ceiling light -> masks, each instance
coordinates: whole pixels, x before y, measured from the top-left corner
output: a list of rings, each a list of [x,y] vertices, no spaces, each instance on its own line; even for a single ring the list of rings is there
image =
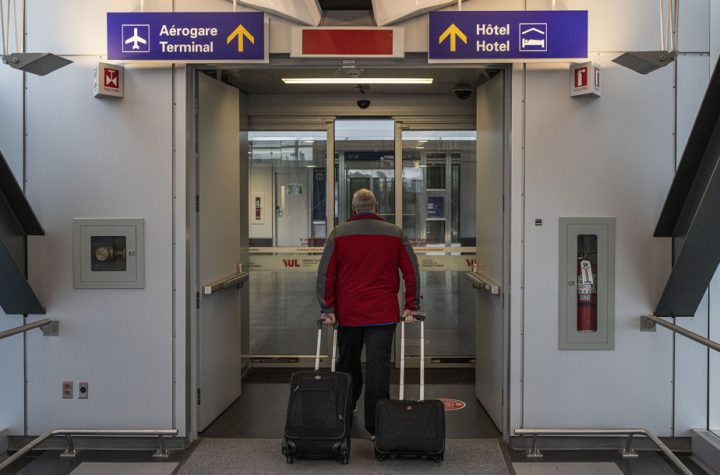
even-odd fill
[[[360,78],[348,77],[346,78],[282,78],[282,81],[286,84],[433,84],[433,78]]]

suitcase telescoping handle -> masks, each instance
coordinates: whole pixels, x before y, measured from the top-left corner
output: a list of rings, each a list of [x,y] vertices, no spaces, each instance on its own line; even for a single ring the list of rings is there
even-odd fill
[[[322,332],[324,324],[324,320],[320,318],[317,322],[318,329],[318,333],[316,349],[315,368],[314,366],[315,371],[319,371],[320,359],[320,355]],[[333,342],[332,347],[331,372],[335,372],[336,357],[337,339],[337,323],[333,325]]]
[[[420,322],[420,386],[419,401],[424,400],[424,384],[425,348],[424,329],[425,315],[421,314],[417,314],[413,317]],[[403,317],[401,324],[401,351],[400,374],[400,378],[399,399],[404,400],[404,384],[405,362],[405,322]]]

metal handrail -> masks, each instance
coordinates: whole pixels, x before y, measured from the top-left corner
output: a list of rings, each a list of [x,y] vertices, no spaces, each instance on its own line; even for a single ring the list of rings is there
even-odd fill
[[[159,446],[153,457],[164,458],[168,457],[163,441],[163,436],[176,436],[178,432],[177,429],[149,429],[127,430],[110,430],[88,429],[53,429],[46,432],[31,441],[20,449],[9,458],[0,463],[0,471],[10,466],[18,459],[50,437],[54,436],[63,435],[67,438],[68,446],[61,456],[64,457],[73,457],[77,454],[72,441],[72,435],[81,435],[86,436],[91,435],[114,436],[159,436]]]
[[[641,316],[643,324],[646,322],[651,322],[660,325],[684,336],[716,351],[720,351],[720,344],[714,341],[676,325],[669,323],[662,319],[654,315]],[[646,329],[648,327],[642,327]]]
[[[537,429],[519,428],[514,431],[516,435],[533,435],[533,446],[528,452],[528,456],[535,457],[541,457],[540,453],[536,446],[536,436],[551,435],[625,435],[629,437],[622,455],[627,456],[636,456],[632,449],[632,437],[635,435],[643,435],[649,438],[673,463],[681,472],[687,475],[694,475],[670,450],[659,438],[646,429],[639,428],[633,429]]]
[[[235,286],[239,288],[249,279],[249,272],[236,272],[205,285],[203,285],[203,295],[210,295],[218,291]]]
[[[474,288],[481,288],[487,291],[491,294],[495,295],[499,295],[501,291],[501,286],[489,278],[482,274],[477,272],[466,272],[465,276],[468,281],[472,284]]]
[[[47,319],[43,319],[36,322],[16,327],[0,332],[0,339],[1,339],[31,330],[32,329],[45,326],[51,324],[53,320]]]

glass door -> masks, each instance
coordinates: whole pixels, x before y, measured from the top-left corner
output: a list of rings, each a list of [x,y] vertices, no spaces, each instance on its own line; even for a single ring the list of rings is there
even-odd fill
[[[327,131],[255,131],[249,133],[250,156],[249,215],[250,268],[252,283],[250,287],[250,352],[252,365],[311,365],[312,361],[302,357],[314,353],[316,336],[314,323],[318,315],[318,307],[315,298],[315,275],[327,233],[326,210],[326,191]]]
[[[370,189],[376,196],[379,206],[378,214],[388,222],[395,223],[395,204],[394,119],[338,119],[335,123],[335,155],[336,223],[346,222],[352,215],[351,204],[353,194],[360,188]]]
[[[250,350],[252,365],[312,365],[307,356],[314,352],[316,335],[314,323],[320,312],[315,297],[316,274],[326,237],[334,225],[347,221],[352,215],[351,204],[353,193],[360,188],[371,189],[378,200],[380,216],[389,222],[401,225],[414,247],[420,267],[424,311],[428,314],[426,330],[426,352],[432,365],[472,365],[475,353],[474,292],[463,276],[475,264],[475,131],[400,131],[393,119],[337,119],[326,131],[255,131],[250,133],[250,271],[253,275],[250,298]],[[418,364],[419,344],[415,327],[409,329],[408,364]],[[401,164],[395,161],[402,150]],[[330,192],[334,200],[325,199]]]
[[[402,133],[402,220],[405,233],[411,241],[418,257],[423,298],[423,309],[427,315],[425,342],[430,365],[455,366],[470,366],[474,364],[475,350],[475,293],[463,276],[475,263],[475,239],[476,131],[404,131]],[[411,339],[405,354],[412,356],[419,356],[419,330],[410,329]],[[418,363],[416,359],[407,362],[412,365]]]

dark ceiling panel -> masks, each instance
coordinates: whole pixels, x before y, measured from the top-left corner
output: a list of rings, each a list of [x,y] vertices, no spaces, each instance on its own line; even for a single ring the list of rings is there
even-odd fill
[[[319,3],[323,11],[334,10],[372,10],[372,4],[371,0],[319,0]]]

